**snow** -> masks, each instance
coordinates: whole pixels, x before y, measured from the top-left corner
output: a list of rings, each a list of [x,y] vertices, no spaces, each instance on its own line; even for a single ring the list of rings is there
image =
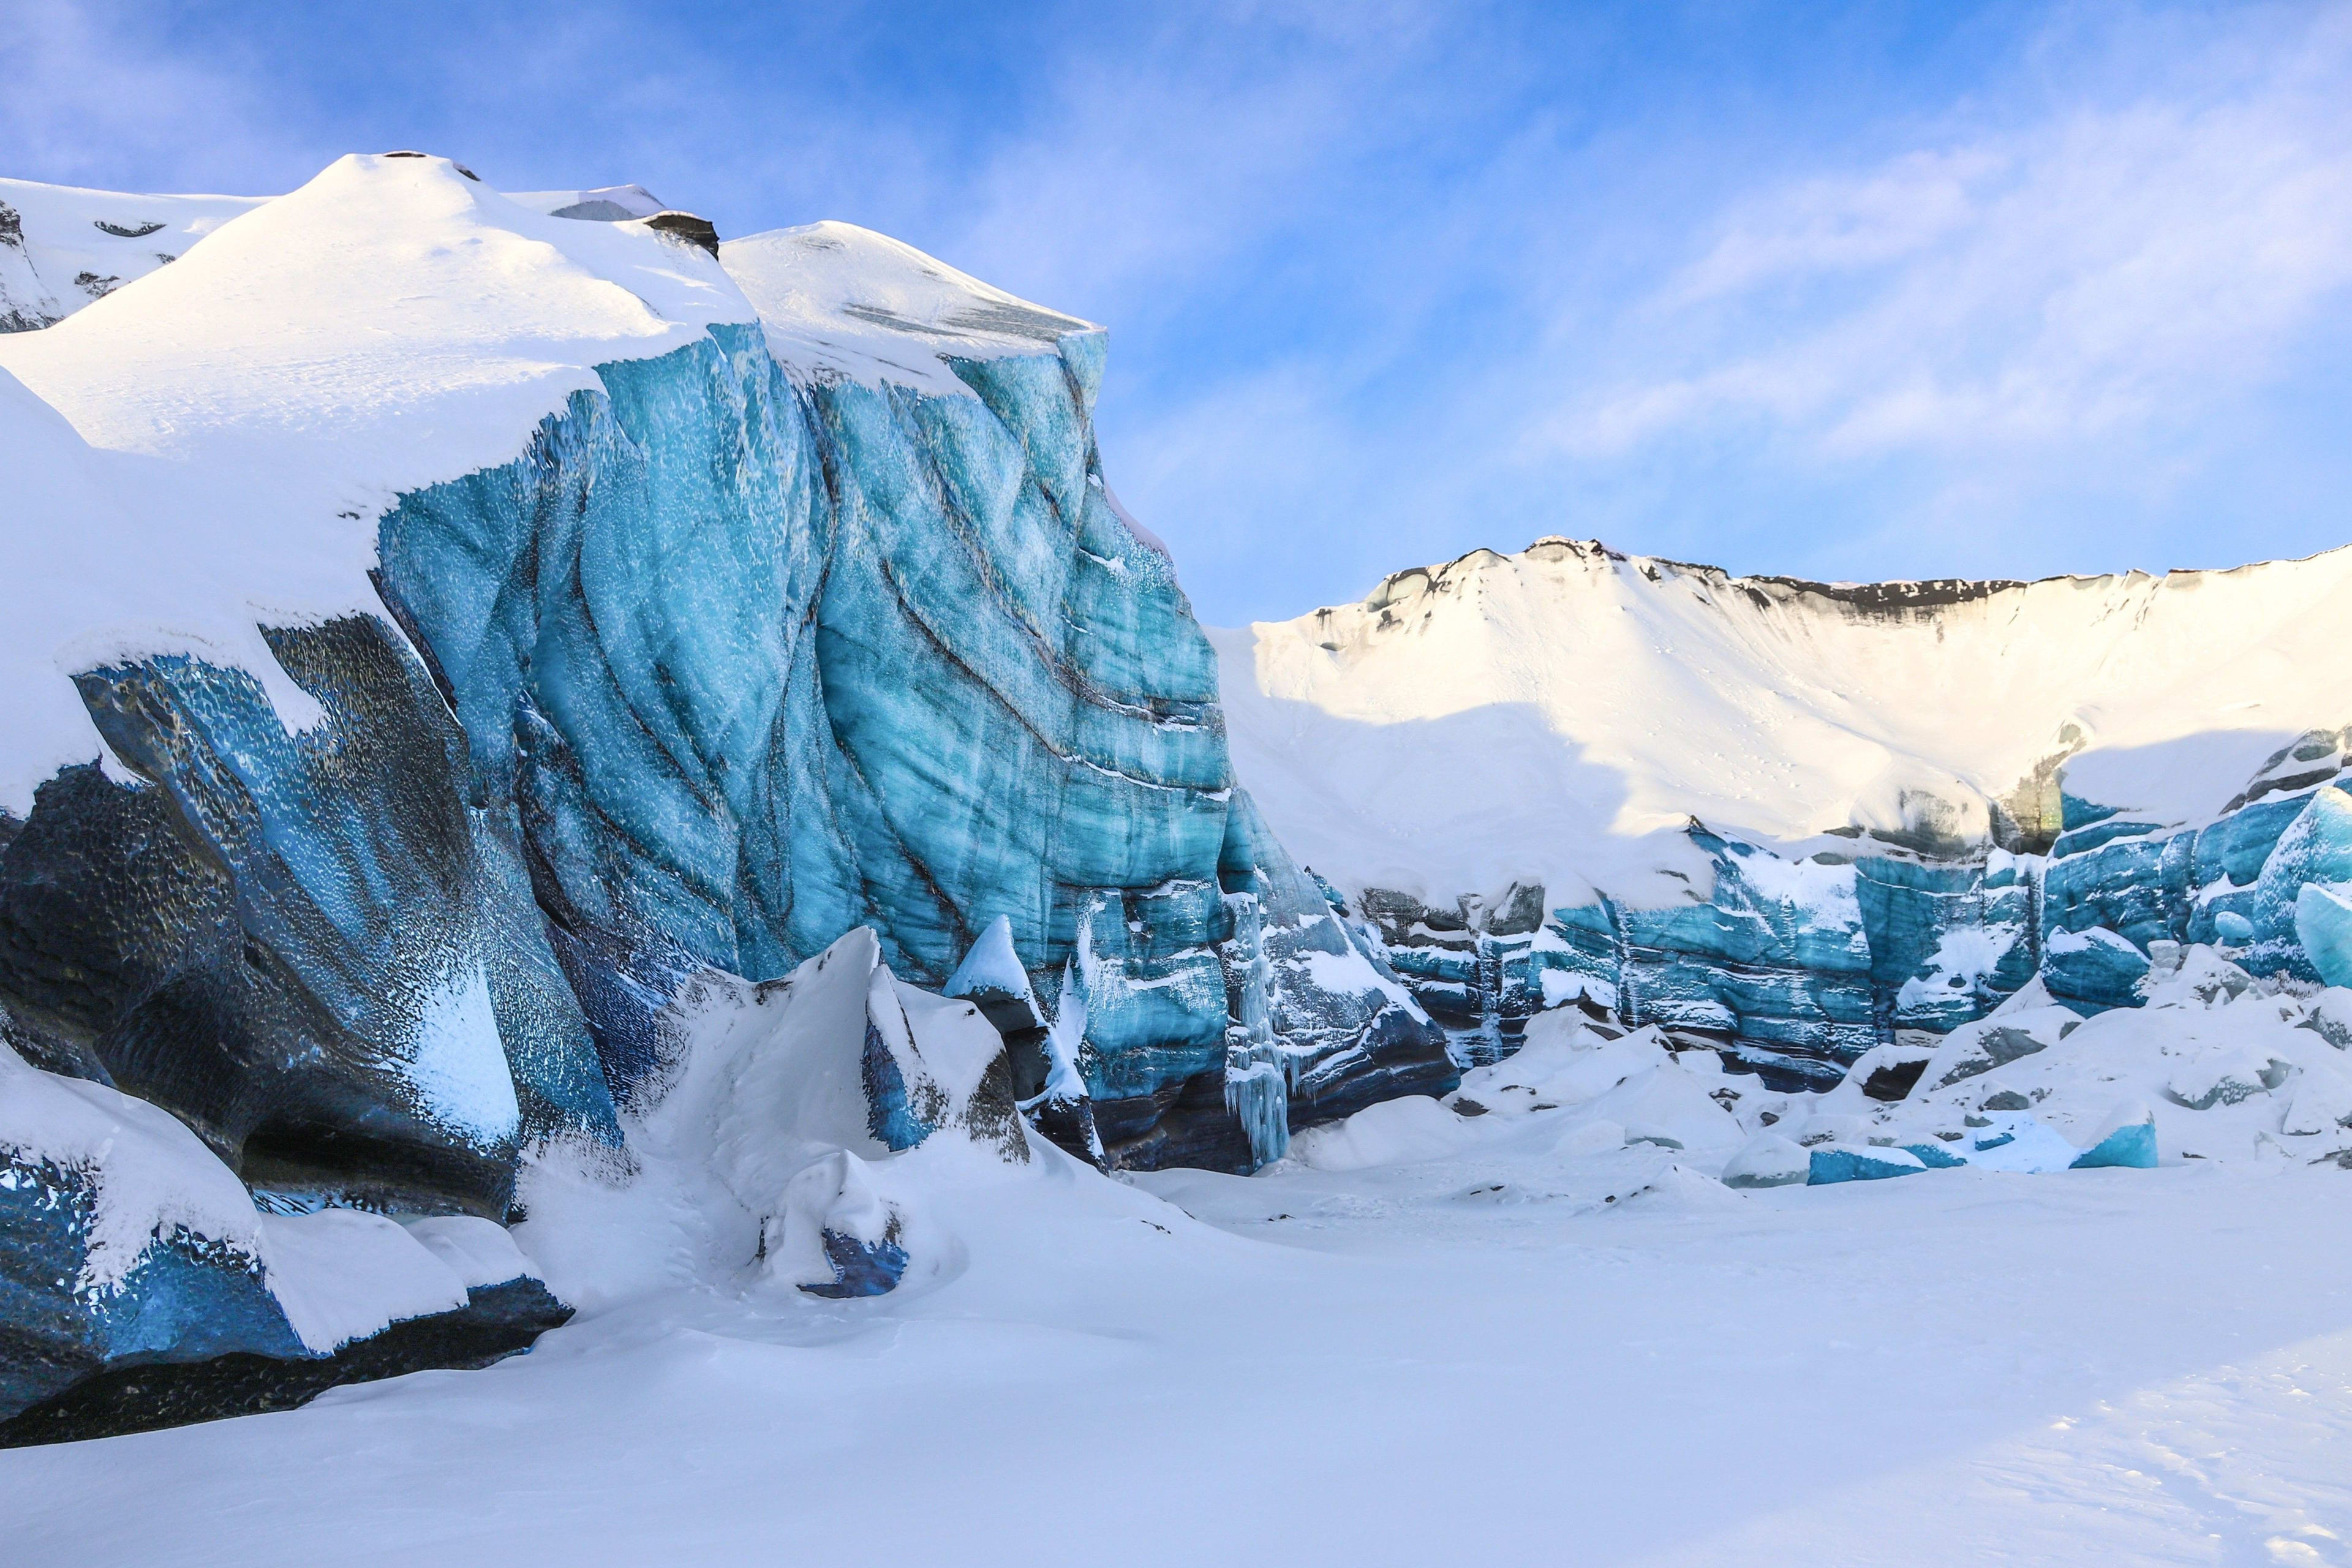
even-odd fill
[[[984,360],[1051,349],[1066,334],[1097,331],[1091,324],[1019,300],[897,240],[847,223],[828,221],[771,231],[721,243],[720,260],[758,310],[774,356],[800,374],[909,386],[935,395],[972,395],[944,362],[949,358]],[[1166,554],[1166,548],[1138,531],[1138,539]]]
[[[1436,1157],[1454,1152],[1475,1138],[1475,1128],[1429,1097],[1409,1096],[1374,1105],[1340,1121],[1307,1130],[1292,1136],[1288,1158],[1312,1170],[1342,1172]]]
[[[299,1412],[0,1456],[0,1514],[26,1562],[184,1563],[499,1563],[835,1559],[1037,1563],[1087,1548],[1120,1563],[1739,1563],[2342,1561],[2352,1521],[2352,1258],[2333,1244],[2352,1176],[2352,994],[2252,978],[2205,947],[2151,968],[2144,1006],[2079,1018],[2038,982],[1937,1047],[1883,1047],[1865,1064],[1926,1063],[1906,1098],[1775,1093],[1649,1028],[1618,1037],[1565,1008],[1530,1020],[1525,1047],[1442,1100],[1405,1096],[1303,1133],[1253,1179],[1181,1171],[1116,1181],[1014,1128],[993,1144],[967,1116],[1003,1039],[973,1006],[899,982],[861,929],[777,983],[702,973],[666,1015],[662,1070],[629,1112],[626,1152],[556,1142],[529,1152],[515,1232],[473,1218],[257,1215],[236,1178],[163,1110],[0,1055],[0,1143],[91,1172],[98,1199],[83,1287],[118,1282],[159,1228],[179,1224],[257,1258],[303,1342],[320,1352],[535,1269],[582,1314],[513,1362],[338,1390]],[[1367,605],[1221,637],[1237,766],[1291,847],[1337,879],[1438,896],[1540,876],[1553,896],[1680,897],[1688,814],[1790,847],[1844,825],[1903,827],[1924,788],[1980,828],[1988,802],[2069,745],[2068,787],[2169,822],[2210,816],[2283,737],[2342,720],[2347,658],[2328,625],[2352,552],[2233,573],[2056,581],[1883,616],[1824,593],[1562,545],[1393,579]],[[951,361],[1015,353],[1087,331],[866,231],[828,223],[730,243],[721,268],[628,218],[656,200],[636,186],[502,197],[436,158],[351,158],[46,331],[0,339],[0,460],[25,552],[0,595],[0,807],[97,743],[63,674],[101,658],[183,648],[252,670],[292,724],[310,712],[252,627],[373,606],[373,519],[394,493],[506,459],[604,363],[666,353],[752,310],[793,373],[964,393]],[[451,977],[404,1063],[436,1114],[490,1142],[516,1121],[478,969]],[[1740,871],[1760,899],[1851,911],[1851,868],[1752,856]],[[878,1050],[939,1115],[911,1149],[876,1135],[863,1071]],[[1050,1093],[1073,1097],[1096,959],[1084,941],[1058,991]],[[905,1273],[887,1296],[831,1300],[833,1237],[898,1252]],[[953,987],[1029,992],[1002,921],[970,952]],[[1396,992],[1360,954],[1289,959],[1324,989]],[[1982,975],[2004,937],[1948,933],[1930,979]],[[2079,1168],[2142,1129],[2155,1168]],[[2315,884],[2307,920],[2334,932],[2352,904]],[[1547,1001],[1606,988],[1544,973]]]
[[[877,970],[877,983],[870,1011],[892,1046],[911,1056],[946,1095],[950,1105],[961,1106],[971,1099],[988,1068],[1004,1049],[1003,1038],[971,1002],[944,997],[889,976],[887,970]],[[898,1025],[886,1003],[896,1001]]]
[[[115,193],[0,178],[0,205],[15,213],[19,229],[17,244],[7,242],[5,214],[0,214],[0,324],[12,323],[19,331],[61,320],[96,300],[176,261],[197,241],[269,198],[218,195]]]
[[[87,1237],[79,1291],[105,1290],[122,1282],[155,1235],[177,1226],[257,1259],[265,1253],[258,1216],[244,1185],[186,1126],[161,1108],[96,1083],[62,1078],[34,1068],[0,1040],[0,1147],[16,1151],[32,1163],[50,1162],[64,1169],[89,1171],[94,1179],[96,1208]]]
[[[992,992],[1027,1003],[1034,1016],[1038,1014],[1027,974],[1013,944],[1010,918],[1001,914],[990,921],[947,983],[942,994],[961,998],[980,992]]]
[[[427,1000],[419,1016],[410,1058],[400,1065],[416,1091],[420,1109],[487,1148],[516,1136],[521,1120],[511,1073],[499,1030],[483,964],[477,960]]]
[[[2023,1176],[1959,1168],[1872,1184],[1730,1192],[1654,1146],[1566,1152],[1538,1117],[1433,1159],[1332,1172],[1292,1162],[1253,1179],[1174,1172],[1122,1186],[1071,1163],[910,1173],[929,1218],[961,1239],[960,1262],[918,1293],[821,1302],[774,1279],[651,1285],[600,1304],[509,1363],[333,1391],[302,1411],[0,1456],[0,1503],[23,1561],[251,1567],[315,1562],[322,1541],[348,1563],[577,1563],[870,1556],[879,1521],[895,1560],[1008,1565],[1060,1560],[1095,1498],[1153,1526],[1104,1535],[1099,1550],[1138,1566],[1198,1562],[1206,1542],[1235,1563],[1758,1564],[2336,1561],[2352,1496],[2352,1333],[2342,1325],[2352,1258],[2327,1245],[2345,1199],[2344,1172],[2275,1161]]]
[[[310,1563],[325,1539],[350,1563],[557,1563],[857,1554],[886,1519],[896,1557],[988,1564],[1055,1560],[1087,1498],[1162,1523],[1109,1543],[1133,1564],[1196,1562],[1210,1531],[1235,1562],[1416,1563],[1592,1563],[2329,1561],[2352,1503],[2352,1336],[2341,1325],[2352,1260],[2334,1246],[2352,1131],[2323,1114],[2345,1088],[2344,993],[2281,987],[2196,947],[2148,985],[2147,1005],[2077,1020],[2032,995],[1971,1030],[2032,1029],[2044,1045],[1890,1105],[1858,1091],[1778,1095],[1646,1030],[1619,1038],[1570,1014],[1539,1015],[1517,1057],[1471,1074],[1452,1103],[1406,1097],[1298,1135],[1290,1156],[1251,1179],[1181,1170],[1116,1181],[1033,1141],[1025,1161],[945,1132],[896,1155],[867,1138],[854,1080],[870,1008],[898,1007],[922,1065],[953,1058],[857,932],[782,984],[715,977],[677,1010],[667,1095],[630,1124],[631,1173],[562,1146],[534,1155],[516,1237],[581,1316],[512,1362],[333,1391],[299,1412],[0,1456],[0,1504],[27,1560],[166,1564]],[[330,1239],[288,1299],[310,1343],[365,1329],[350,1292],[424,1310],[516,1266],[511,1242],[482,1220],[388,1221],[336,1212],[266,1224],[273,1279]],[[2148,1092],[2150,1079],[2232,1042],[2294,1069],[2242,1100],[2193,1110]],[[905,1282],[885,1297],[822,1300],[826,1232],[903,1248]],[[2068,1169],[2077,1150],[2136,1125],[2161,1131],[2157,1169]],[[1900,1180],[1766,1185],[1826,1163],[1909,1173]],[[1966,1164],[1924,1159],[1968,1114]],[[1996,1094],[2032,1107],[1974,1116]],[[210,1530],[230,1495],[240,1528]]]
[[[563,221],[533,212],[465,177],[443,158],[343,157],[304,186],[222,224],[185,255],[43,331],[0,335],[0,456],[10,470],[11,569],[0,585],[0,809],[25,815],[35,785],[61,765],[99,756],[100,743],[66,675],[127,656],[185,650],[253,673],[289,725],[307,722],[318,707],[278,668],[255,627],[381,608],[366,574],[376,560],[376,517],[399,493],[512,459],[572,394],[595,387],[594,365],[662,354],[698,339],[713,322],[751,322],[753,310],[708,254],[636,224]]]
[[[321,1354],[377,1331],[395,1321],[454,1310],[467,1303],[467,1281],[433,1247],[385,1216],[348,1209],[327,1209],[305,1215],[270,1215],[264,1219],[268,1286],[304,1346]]]
[[[468,1289],[503,1284],[530,1274],[530,1267],[504,1226],[472,1215],[405,1217],[400,1222],[410,1236],[442,1263]]]
[[[1756,1134],[1726,1165],[1721,1176],[1727,1187],[1751,1189],[1805,1184],[1810,1176],[1810,1158],[1806,1151],[1785,1136],[1768,1131]]]
[[[294,1216],[258,1214],[243,1183],[178,1120],[158,1107],[92,1082],[66,1079],[35,1068],[0,1042],[0,1146],[27,1160],[87,1173],[96,1198],[76,1292],[100,1294],[120,1288],[152,1241],[179,1228],[262,1265],[266,1283],[306,1347],[323,1353],[401,1319],[464,1306],[468,1284],[499,1282],[526,1271],[512,1241],[487,1220],[420,1220],[409,1230],[380,1215],[342,1209]]]
[[[1588,887],[1644,907],[1681,900],[1677,870],[1706,887],[1708,869],[1681,838],[1686,818],[1794,855],[1853,846],[1816,837],[1834,829],[1916,827],[1923,794],[1950,805],[1949,828],[1983,836],[1990,801],[2009,796],[2040,764],[2065,754],[2065,788],[2153,822],[2210,820],[2277,749],[2305,731],[2352,721],[2352,648],[2336,632],[2332,607],[2352,585],[2352,550],[2228,571],[2063,578],[2001,586],[1958,603],[1868,612],[1834,591],[1546,540],[1514,556],[1485,552],[1391,577],[1362,603],[1213,634],[1235,767],[1288,848],[1348,890],[1383,886],[1449,906],[1457,895],[1539,879],[1554,906],[1582,900]]]

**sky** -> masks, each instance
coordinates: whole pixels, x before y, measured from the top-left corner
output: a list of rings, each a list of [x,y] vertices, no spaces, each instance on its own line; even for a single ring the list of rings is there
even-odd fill
[[[10,0],[0,5],[0,174],[107,188],[261,194],[293,188],[343,152],[415,148],[452,156],[514,191],[636,182],[737,236],[830,217],[885,230],[1012,291],[1108,326],[1112,354],[1097,416],[1106,474],[1131,511],[1170,542],[1202,619],[1230,625],[1360,598],[1389,572],[1557,533],[1740,571],[1844,580],[2224,566],[2352,542],[2352,5],[1549,3],[805,5],[195,3]]]

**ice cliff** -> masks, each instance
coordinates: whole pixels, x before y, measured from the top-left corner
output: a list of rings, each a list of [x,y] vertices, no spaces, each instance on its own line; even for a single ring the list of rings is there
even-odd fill
[[[150,1384],[200,1415],[223,1354],[379,1370],[475,1358],[545,1303],[467,1299],[503,1283],[436,1264],[422,1216],[513,1217],[517,1171],[558,1148],[628,1181],[647,1121],[687,1069],[681,1013],[795,975],[861,931],[888,993],[851,1025],[878,1152],[909,1151],[988,1091],[1087,1159],[1245,1168],[1283,1152],[1291,1129],[1454,1080],[1444,1039],[1385,962],[1268,832],[1230,764],[1214,658],[1160,544],[1128,517],[1105,484],[1090,424],[1107,343],[1098,328],[1014,299],[877,234],[830,223],[730,241],[633,187],[505,197],[446,159],[353,156],[274,201],[135,197],[9,185],[1,249],[0,435],[11,559],[0,626],[0,1060],[25,1096],[153,1134],[143,1142],[66,1136],[66,1111],[0,1121],[14,1218],[0,1254],[0,1419],[15,1436],[107,1429]],[[895,1279],[886,1220],[792,1233],[853,1290]],[[305,1277],[373,1249],[387,1284],[315,1335],[300,1331]],[[174,253],[73,295],[56,283],[77,249],[172,228]],[[209,1208],[118,1218],[123,1160],[203,1187]]]
[[[1831,584],[1749,577],[1553,538],[1508,558],[1487,552],[1391,577],[1363,603],[1217,635],[1235,758],[1277,834],[1325,878],[1469,1058],[1507,1050],[1532,1013],[1567,1003],[1723,1048],[1731,1065],[1786,1088],[1833,1085],[1865,1051],[1928,1042],[1982,1017],[2032,981],[2084,1015],[2141,1003],[2148,973],[2186,944],[2210,943],[2254,973],[2307,985],[2351,979],[2352,805],[2343,772],[2352,663],[2334,613],[2352,575],[2352,551],[2221,572],[2005,582]]]

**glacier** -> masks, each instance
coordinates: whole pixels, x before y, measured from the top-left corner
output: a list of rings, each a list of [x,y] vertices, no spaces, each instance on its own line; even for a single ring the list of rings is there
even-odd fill
[[[1266,828],[1229,762],[1213,654],[1159,543],[1105,484],[1090,423],[1107,337],[863,229],[831,223],[729,241],[633,187],[504,197],[448,160],[398,153],[343,159],[299,192],[232,213],[200,245],[64,312],[53,289],[0,344],[0,441],[23,459],[12,537],[28,554],[0,642],[0,1036],[25,1072],[160,1106],[283,1223],[348,1214],[520,1223],[535,1163],[583,1163],[625,1186],[688,1045],[677,1010],[730,987],[782,984],[861,931],[907,1017],[977,986],[995,1101],[1099,1166],[1250,1168],[1282,1154],[1292,1129],[1455,1080],[1443,1034]],[[83,1333],[81,1383],[12,1388],[0,1420],[142,1420],[117,1373],[237,1351],[292,1366],[265,1264],[223,1253],[218,1289],[249,1298],[255,1339],[135,1341]],[[860,1086],[885,1160],[921,1147],[973,1085],[935,1093],[909,1026],[876,1003]],[[912,1256],[887,1226],[848,1219],[814,1230],[848,1291],[894,1286]],[[78,232],[89,195],[12,185],[17,249],[39,260]],[[80,1184],[108,1184],[107,1157],[59,1167],[27,1142],[54,1254],[76,1246]],[[15,1276],[45,1312],[68,1276],[36,1261]],[[159,1223],[148,1251],[226,1247],[218,1224],[184,1245]],[[369,1344],[432,1318],[394,1302]],[[134,1307],[170,1291],[117,1281]]]
[[[1447,1171],[1448,1204],[1722,1205],[1782,1186],[1993,1169],[2038,1175],[2209,1158],[2352,1161],[2352,812],[2347,654],[2332,628],[2352,552],[2220,574],[1862,585],[1745,577],[1560,539],[1392,575],[1362,604],[1233,632],[1198,625],[1169,551],[1114,495],[1093,432],[1108,333],[839,222],[732,238],[634,185],[503,195],[446,158],[352,156],[280,198],[163,198],[0,185],[0,439],[14,552],[0,639],[0,1444],[48,1442],[293,1405],[340,1384],[505,1357],[584,1309],[684,1290],[772,1316],[912,1302],[958,1279],[1017,1213],[1174,1237],[1134,1182],[1215,1195],[1202,1170],[1311,1194],[1330,1173]]]
[[[2352,551],[2231,571],[2008,583],[1829,584],[1747,577],[1553,538],[1509,558],[1487,552],[1390,577],[1363,603],[1215,636],[1235,757],[1276,831],[1322,875],[1468,1061],[1494,1060],[1545,1007],[1571,1005],[1628,1028],[1656,1024],[1780,1089],[1827,1089],[1881,1047],[1912,1051],[1990,1015],[2030,984],[2082,1016],[2141,1005],[2152,968],[2186,945],[2211,944],[2254,973],[2308,987],[2344,982],[2341,899],[2352,868],[2344,705],[2352,670],[2327,609],[2352,572]],[[1897,1100],[1909,1086],[1897,1066],[1874,1091]]]

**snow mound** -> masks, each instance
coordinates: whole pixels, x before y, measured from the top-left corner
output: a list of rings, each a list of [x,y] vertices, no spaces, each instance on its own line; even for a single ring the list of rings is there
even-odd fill
[[[1020,300],[888,237],[846,223],[828,221],[772,231],[721,243],[720,260],[765,321],[770,347],[779,361],[804,374],[880,384],[897,384],[935,394],[970,395],[947,362],[1034,354],[1071,333],[1098,331],[1092,324]]]
[[[257,630],[382,608],[367,574],[376,564],[376,518],[399,494],[514,459],[541,421],[597,384],[594,366],[666,353],[755,312],[709,255],[637,223],[571,223],[528,210],[435,157],[343,157],[295,193],[244,209],[181,257],[42,331],[0,335],[0,458],[39,451],[26,485],[11,477],[12,568],[0,588],[0,809],[25,815],[36,784],[100,752],[68,675],[133,656],[184,651],[253,674],[290,726],[312,721],[318,707],[278,666]]]

